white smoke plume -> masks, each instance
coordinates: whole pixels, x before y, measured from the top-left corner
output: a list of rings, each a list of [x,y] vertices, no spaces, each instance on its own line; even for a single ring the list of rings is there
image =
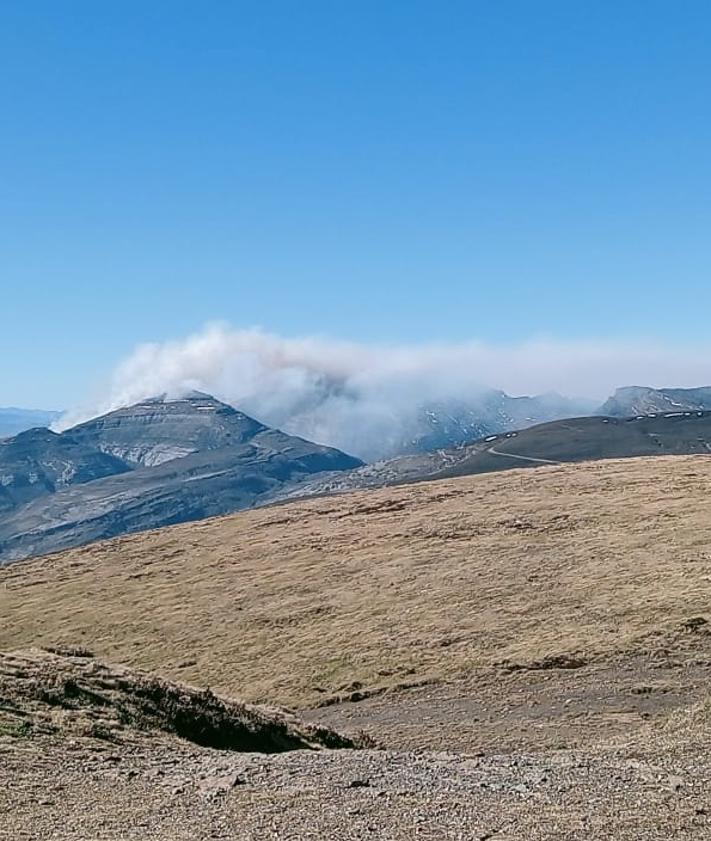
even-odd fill
[[[141,345],[116,369],[106,394],[91,407],[67,413],[56,427],[65,429],[84,419],[161,394],[179,396],[190,390],[205,391],[274,427],[368,458],[386,451],[406,434],[423,404],[453,399],[472,404],[491,387],[516,395],[553,391],[602,401],[619,385],[695,386],[711,382],[710,348],[666,347],[652,342],[633,344],[599,341],[563,341],[536,339],[517,344],[496,345],[475,341],[456,344],[370,345],[316,338],[286,338],[256,329],[235,329],[218,323],[182,340]]]

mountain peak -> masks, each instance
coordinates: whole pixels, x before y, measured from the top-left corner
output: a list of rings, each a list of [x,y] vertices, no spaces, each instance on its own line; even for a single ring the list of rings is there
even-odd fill
[[[219,403],[222,401],[217,400],[213,395],[193,389],[187,392],[183,395],[183,399],[192,400],[204,400]],[[223,405],[228,405],[226,404],[220,404]]]
[[[268,428],[254,419],[209,395],[198,392],[192,392],[176,398],[160,395],[116,410],[67,430],[67,434],[104,452],[109,453],[134,466],[153,466],[198,452],[247,442]]]
[[[218,407],[233,408],[229,405],[219,400],[213,396],[207,393],[195,390],[192,390],[177,394],[172,394],[165,392],[161,394],[146,398],[136,403],[122,408],[123,409],[130,409],[136,406],[145,405],[149,405],[153,406],[167,404],[188,404],[203,403],[207,405]]]

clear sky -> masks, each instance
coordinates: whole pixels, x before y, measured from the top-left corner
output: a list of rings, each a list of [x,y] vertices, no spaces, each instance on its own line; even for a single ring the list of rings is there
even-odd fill
[[[567,339],[652,337],[675,343],[706,339],[709,324],[711,248],[711,6],[708,2],[503,0],[238,2],[11,0],[0,9],[0,403],[66,407],[141,341],[180,337],[213,319],[263,327],[286,336],[317,334],[364,342],[480,339],[508,344],[539,334]]]

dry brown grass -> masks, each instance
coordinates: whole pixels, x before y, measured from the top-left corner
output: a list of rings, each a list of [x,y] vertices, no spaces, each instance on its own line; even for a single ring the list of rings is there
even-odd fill
[[[689,617],[711,614],[711,458],[697,456],[599,462],[464,478],[305,501],[122,538],[15,565],[0,571],[0,650],[51,644],[86,645],[105,659],[151,669],[243,699],[307,705],[342,692],[465,675],[500,662],[531,663],[552,656],[576,654],[587,660],[665,643]]]

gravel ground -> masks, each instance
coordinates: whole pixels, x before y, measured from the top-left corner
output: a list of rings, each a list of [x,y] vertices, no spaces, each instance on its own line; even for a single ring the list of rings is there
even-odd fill
[[[705,750],[670,753],[664,750],[642,757],[633,749],[591,753],[568,751],[522,755],[467,756],[435,752],[419,753],[372,751],[297,751],[279,755],[237,754],[199,748],[168,738],[147,737],[121,749],[81,739],[62,745],[38,738],[19,745],[17,739],[0,738],[0,839],[50,839],[58,841],[241,839],[422,839],[630,839],[711,838],[711,763]]]
[[[645,660],[620,662],[606,668],[557,669],[484,677],[475,684],[427,687],[312,711],[319,721],[355,735],[361,725],[389,749],[318,749],[331,741],[274,742],[268,739],[277,711],[251,711],[193,690],[82,656],[35,651],[0,655],[0,841],[171,841],[293,839],[394,839],[593,839],[622,841],[711,838],[711,704],[699,696],[708,677],[706,665],[644,669]],[[221,735],[233,734],[230,751],[209,747],[205,726],[215,709],[223,712]],[[252,753],[254,742],[240,742],[244,721],[265,730],[264,750],[287,750],[283,753]],[[294,719],[290,725],[293,734],[320,734]],[[566,747],[557,747],[550,734],[566,732]],[[191,716],[190,741],[177,724]],[[368,745],[339,736],[341,745]]]
[[[711,682],[711,665],[705,643],[696,656],[691,651],[680,657],[663,654],[622,657],[573,669],[524,669],[509,673],[502,670],[480,670],[473,679],[423,686],[300,711],[301,718],[344,732],[363,732],[376,739],[383,748],[400,751],[438,750],[446,743],[448,751],[467,754],[533,752],[596,748],[599,744],[628,740],[632,734],[663,723],[670,715],[692,708],[706,699]]]

